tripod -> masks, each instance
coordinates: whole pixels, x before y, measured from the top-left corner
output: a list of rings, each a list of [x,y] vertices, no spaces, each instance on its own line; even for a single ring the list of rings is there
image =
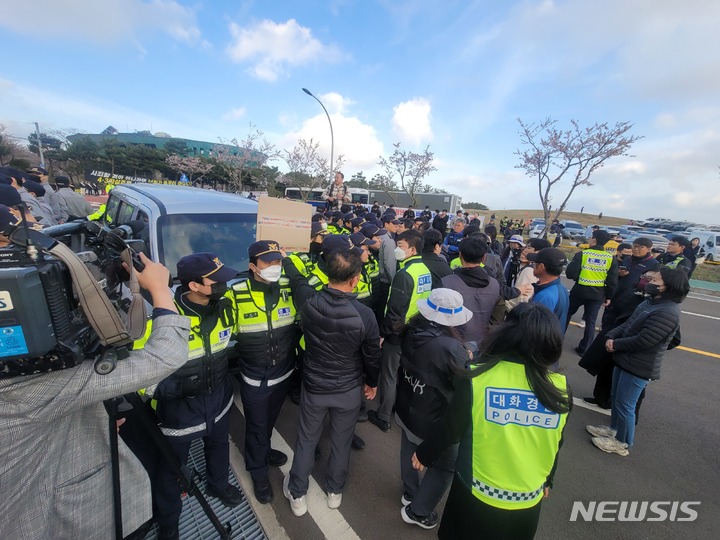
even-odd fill
[[[229,540],[231,531],[230,524],[224,526],[220,521],[201,492],[196,480],[198,474],[179,461],[165,437],[160,430],[155,420],[147,410],[141,397],[136,393],[130,393],[104,402],[108,414],[113,486],[113,499],[114,505],[116,540],[123,540],[122,519],[121,492],[119,468],[118,433],[116,424],[121,405],[126,403],[138,414],[134,417],[140,420],[139,424],[161,454],[163,459],[174,469],[183,491],[196,498],[222,540]]]

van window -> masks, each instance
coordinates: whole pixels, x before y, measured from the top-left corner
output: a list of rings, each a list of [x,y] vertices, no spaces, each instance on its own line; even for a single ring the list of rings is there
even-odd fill
[[[120,205],[120,201],[119,197],[111,195],[107,204],[106,208],[105,219],[107,224],[116,223],[117,219],[117,212]]]
[[[123,201],[117,214],[117,218],[114,223],[118,225],[125,224],[132,219],[132,216],[135,210],[134,206],[124,201]]]
[[[173,275],[177,272],[177,261],[184,256],[197,252],[211,252],[216,254],[224,264],[239,271],[246,271],[248,267],[247,250],[255,240],[257,214],[172,214],[163,216],[158,219],[158,260],[165,265]]]

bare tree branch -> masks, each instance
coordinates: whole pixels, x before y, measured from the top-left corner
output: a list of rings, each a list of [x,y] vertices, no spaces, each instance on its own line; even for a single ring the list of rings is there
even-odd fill
[[[561,204],[555,210],[553,219],[559,218],[575,190],[580,186],[591,186],[590,177],[597,169],[601,168],[608,159],[618,156],[632,156],[628,153],[632,144],[644,137],[628,134],[634,124],[627,122],[618,122],[612,128],[606,123],[598,123],[583,129],[576,120],[571,120],[571,128],[562,131],[556,127],[556,121],[549,117],[539,123],[526,123],[518,118],[520,140],[525,149],[518,149],[515,153],[519,158],[519,164],[514,167],[524,170],[527,175],[536,178],[538,185],[538,192],[543,209],[546,226],[550,224],[550,203],[553,193],[560,189],[559,183],[571,176],[570,184]]]

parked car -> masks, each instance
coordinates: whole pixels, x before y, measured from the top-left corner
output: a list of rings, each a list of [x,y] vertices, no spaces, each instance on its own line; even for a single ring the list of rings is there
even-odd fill
[[[562,235],[566,239],[572,239],[573,236],[578,234],[585,230],[581,223],[571,220],[561,220],[560,223],[564,227]]]
[[[667,218],[653,217],[651,217],[644,220],[637,221],[640,226],[652,227],[656,227],[659,222],[667,221]]]
[[[596,225],[590,225],[578,234],[570,235],[568,237],[579,245],[586,244],[592,236],[593,228]],[[613,236],[619,233],[618,228],[614,227],[600,226],[600,230],[604,230],[608,232],[612,236]]]
[[[694,224],[696,223],[685,221],[681,221],[683,222],[679,222],[671,228],[671,230],[676,231],[686,231],[691,227],[697,224]]]
[[[530,229],[529,236],[531,238],[540,238],[542,234],[545,229],[545,225],[543,224],[539,224],[532,227],[532,225]]]
[[[618,231],[620,235],[624,238],[637,233],[643,232],[644,229],[642,227],[631,225],[619,227]]]

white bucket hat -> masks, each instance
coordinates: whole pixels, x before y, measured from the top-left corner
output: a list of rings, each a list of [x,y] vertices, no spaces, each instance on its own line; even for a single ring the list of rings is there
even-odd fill
[[[416,303],[420,312],[426,319],[444,326],[459,326],[468,322],[473,317],[473,312],[464,308],[461,294],[453,290],[445,288],[439,288],[431,291],[429,298],[425,299],[420,299]]]
[[[508,243],[514,242],[520,244],[521,247],[525,247],[525,244],[523,240],[523,237],[519,235],[513,235],[508,239]]]

